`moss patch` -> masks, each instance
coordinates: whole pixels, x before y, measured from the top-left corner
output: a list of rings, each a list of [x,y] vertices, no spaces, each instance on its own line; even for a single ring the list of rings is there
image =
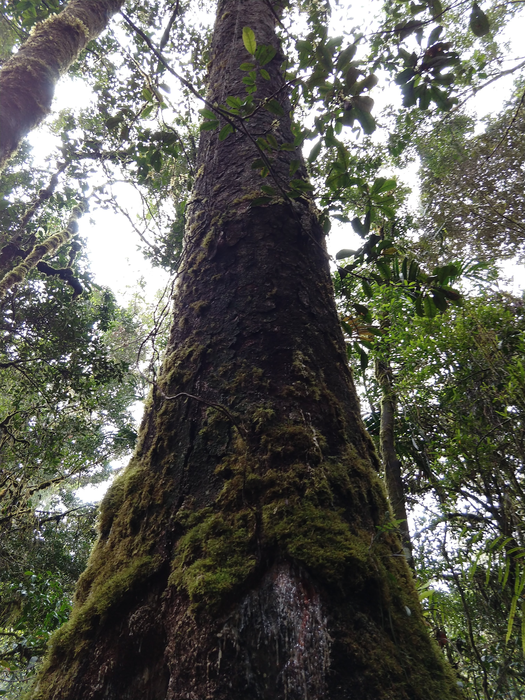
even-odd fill
[[[255,532],[255,520],[253,514],[248,511],[234,514],[229,518],[219,513],[214,513],[210,507],[188,516],[186,521],[187,533],[179,540],[176,557],[173,562],[169,583],[187,592],[195,609],[203,607],[212,610],[220,605],[224,597],[245,581],[254,570],[256,563],[252,543]]]
[[[353,533],[341,513],[327,510],[311,503],[299,501],[292,505],[283,502],[266,506],[263,510],[263,520],[266,536],[273,537],[283,550],[293,559],[301,563],[316,576],[325,582],[341,586],[346,579],[350,568],[352,572],[351,583],[353,588],[359,588],[367,577],[371,556],[366,534],[362,537]]]
[[[125,604],[138,585],[148,578],[158,567],[159,561],[154,557],[143,557],[138,559],[108,578],[82,606],[75,607],[69,620],[52,635],[48,647],[48,651],[43,665],[39,673],[39,677],[44,677],[49,670],[62,663],[62,668],[67,668],[67,676],[73,678],[85,652],[86,653],[100,623],[108,616],[115,606]],[[27,696],[37,700],[41,696],[36,686],[37,693]],[[65,658],[74,659],[67,667],[63,662]],[[67,684],[67,679],[63,675],[60,679],[61,684]]]
[[[368,580],[377,578],[378,567],[370,531],[359,521],[359,508],[370,498],[378,498],[377,508],[387,509],[383,490],[372,469],[362,461],[354,462],[354,451],[350,447],[347,457],[340,460],[323,458],[319,444],[308,427],[295,425],[270,427],[275,418],[274,410],[264,405],[253,413],[251,422],[256,433],[260,425],[268,424],[260,444],[262,457],[253,458],[242,440],[238,442],[239,453],[225,456],[216,470],[226,481],[213,506],[194,512],[179,515],[178,519],[185,531],[178,543],[172,566],[171,583],[188,594],[194,610],[216,610],[248,582],[257,570],[261,554],[288,558],[298,562],[320,580],[341,590],[349,585],[355,590],[361,590]],[[347,510],[338,506],[342,502],[356,505],[355,523],[349,520]],[[370,484],[371,479],[377,483],[373,494],[363,493],[358,484]]]

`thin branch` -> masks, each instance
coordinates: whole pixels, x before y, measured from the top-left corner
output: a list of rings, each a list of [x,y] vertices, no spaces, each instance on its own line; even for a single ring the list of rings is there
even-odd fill
[[[242,437],[246,440],[247,434],[245,428],[238,423],[230,411],[226,407],[222,405],[185,392],[180,392],[175,395],[171,396],[166,395],[165,393],[159,390],[162,397],[167,400],[174,400],[180,397],[184,397],[193,399],[206,405],[215,408],[223,413],[231,422],[236,428]]]
[[[473,95],[477,94],[479,92],[494,82],[505,76],[513,73],[521,68],[525,66],[525,61],[513,67],[506,70],[500,72],[477,87],[473,89]],[[446,116],[447,120],[451,114],[456,112],[473,96],[469,94],[465,99],[458,103]],[[462,93],[464,94],[467,92],[466,90]]]

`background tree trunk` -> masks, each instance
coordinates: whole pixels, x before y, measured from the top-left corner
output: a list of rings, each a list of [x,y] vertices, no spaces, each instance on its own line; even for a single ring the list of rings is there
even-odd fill
[[[142,426],[137,451],[125,473],[112,485],[101,507],[99,540],[79,584],[72,618],[55,636],[32,698],[70,700],[265,699],[445,700],[459,697],[455,680],[423,624],[408,568],[393,533],[382,527],[389,514],[373,446],[362,425],[336,312],[322,232],[312,202],[306,198],[251,208],[263,180],[251,166],[258,155],[250,139],[238,132],[221,142],[216,131],[202,133],[198,171],[186,234],[185,262],[177,286],[173,326],[160,384],[151,395]],[[271,5],[261,0],[221,0],[213,41],[208,100],[221,104],[227,96],[245,95],[240,64],[250,59],[241,41],[243,25],[253,28],[259,44],[273,45],[278,51],[268,68],[270,81],[258,80],[258,98],[276,95],[287,116],[280,118],[260,108],[247,125],[255,138],[271,132],[279,144],[293,141],[274,25],[276,18]],[[281,185],[289,182],[290,163],[300,153],[278,150],[272,168]]]
[[[52,102],[56,83],[76,59],[87,43],[98,36],[106,27],[111,18],[123,4],[121,0],[71,0],[60,14],[51,16],[33,29],[29,38],[20,49],[3,67],[0,75],[0,172],[17,149],[22,139],[47,116]]]
[[[396,397],[392,375],[392,369],[389,361],[376,360],[375,375],[381,390],[381,414],[380,437],[381,453],[383,464],[388,497],[393,511],[394,517],[399,523],[398,528],[401,538],[404,554],[409,564],[413,566],[412,549],[406,506],[406,501],[400,461],[397,456],[395,446],[395,431]]]

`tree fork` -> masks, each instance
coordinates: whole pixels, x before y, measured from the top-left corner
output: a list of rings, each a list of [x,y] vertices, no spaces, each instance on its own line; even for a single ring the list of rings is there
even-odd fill
[[[78,585],[71,620],[55,634],[31,698],[35,700],[174,700],[180,698],[226,700],[349,700],[452,700],[460,697],[453,674],[425,628],[409,571],[394,533],[386,526],[388,507],[377,473],[379,462],[361,420],[336,311],[323,234],[312,203],[307,197],[252,208],[264,179],[250,166],[258,155],[249,139],[237,132],[220,142],[217,131],[201,134],[199,164],[186,230],[184,267],[178,279],[171,336],[159,384],[150,395],[134,457],[125,472],[114,482],[101,505],[98,541]],[[279,118],[260,108],[247,123],[252,135],[272,134],[279,144],[293,142],[289,106],[280,69],[282,57],[275,33],[276,10],[265,0],[220,0],[212,45],[208,101],[222,105],[227,97],[246,95],[239,65],[250,59],[241,39],[244,25],[253,28],[258,44],[273,45],[278,53],[266,67],[271,80],[258,80],[257,100],[276,94],[286,116]],[[271,166],[282,187],[290,181],[290,163],[301,154],[278,150]],[[294,178],[307,176],[302,166]]]
[[[111,18],[123,4],[121,0],[71,0],[61,13],[49,17],[34,27],[29,38],[20,49],[0,70],[0,157],[0,172],[15,153],[23,137],[46,117],[50,110],[57,81],[64,74],[88,43],[103,31]]]

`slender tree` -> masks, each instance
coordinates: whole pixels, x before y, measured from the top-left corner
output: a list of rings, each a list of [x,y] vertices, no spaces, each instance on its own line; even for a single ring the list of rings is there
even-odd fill
[[[111,18],[122,6],[121,0],[71,0],[60,14],[50,16],[34,28],[29,38],[18,52],[5,64],[0,72],[0,92],[2,96],[0,103],[0,171],[15,152],[24,136],[44,119],[50,109],[57,81],[68,69],[88,43],[103,31]]]
[[[126,471],[111,487],[101,506],[99,540],[79,584],[71,620],[55,635],[32,699],[70,699],[265,698],[458,699],[457,683],[424,625],[407,565],[390,526],[387,503],[377,474],[378,460],[362,424],[336,312],[322,230],[310,197],[289,198],[291,179],[306,181],[291,128],[288,99],[280,68],[283,58],[274,32],[280,6],[259,0],[220,1],[211,52],[208,103],[216,107],[229,98],[246,99],[245,87],[258,87],[250,119],[224,139],[231,128],[204,131],[200,144],[198,170],[187,222],[184,261],[178,283],[172,332],[161,379],[149,399],[136,453]],[[258,202],[264,180],[252,165],[258,155],[255,138],[277,142],[276,157],[263,159],[281,199],[268,205]],[[241,63],[252,62],[257,80],[242,82]]]

